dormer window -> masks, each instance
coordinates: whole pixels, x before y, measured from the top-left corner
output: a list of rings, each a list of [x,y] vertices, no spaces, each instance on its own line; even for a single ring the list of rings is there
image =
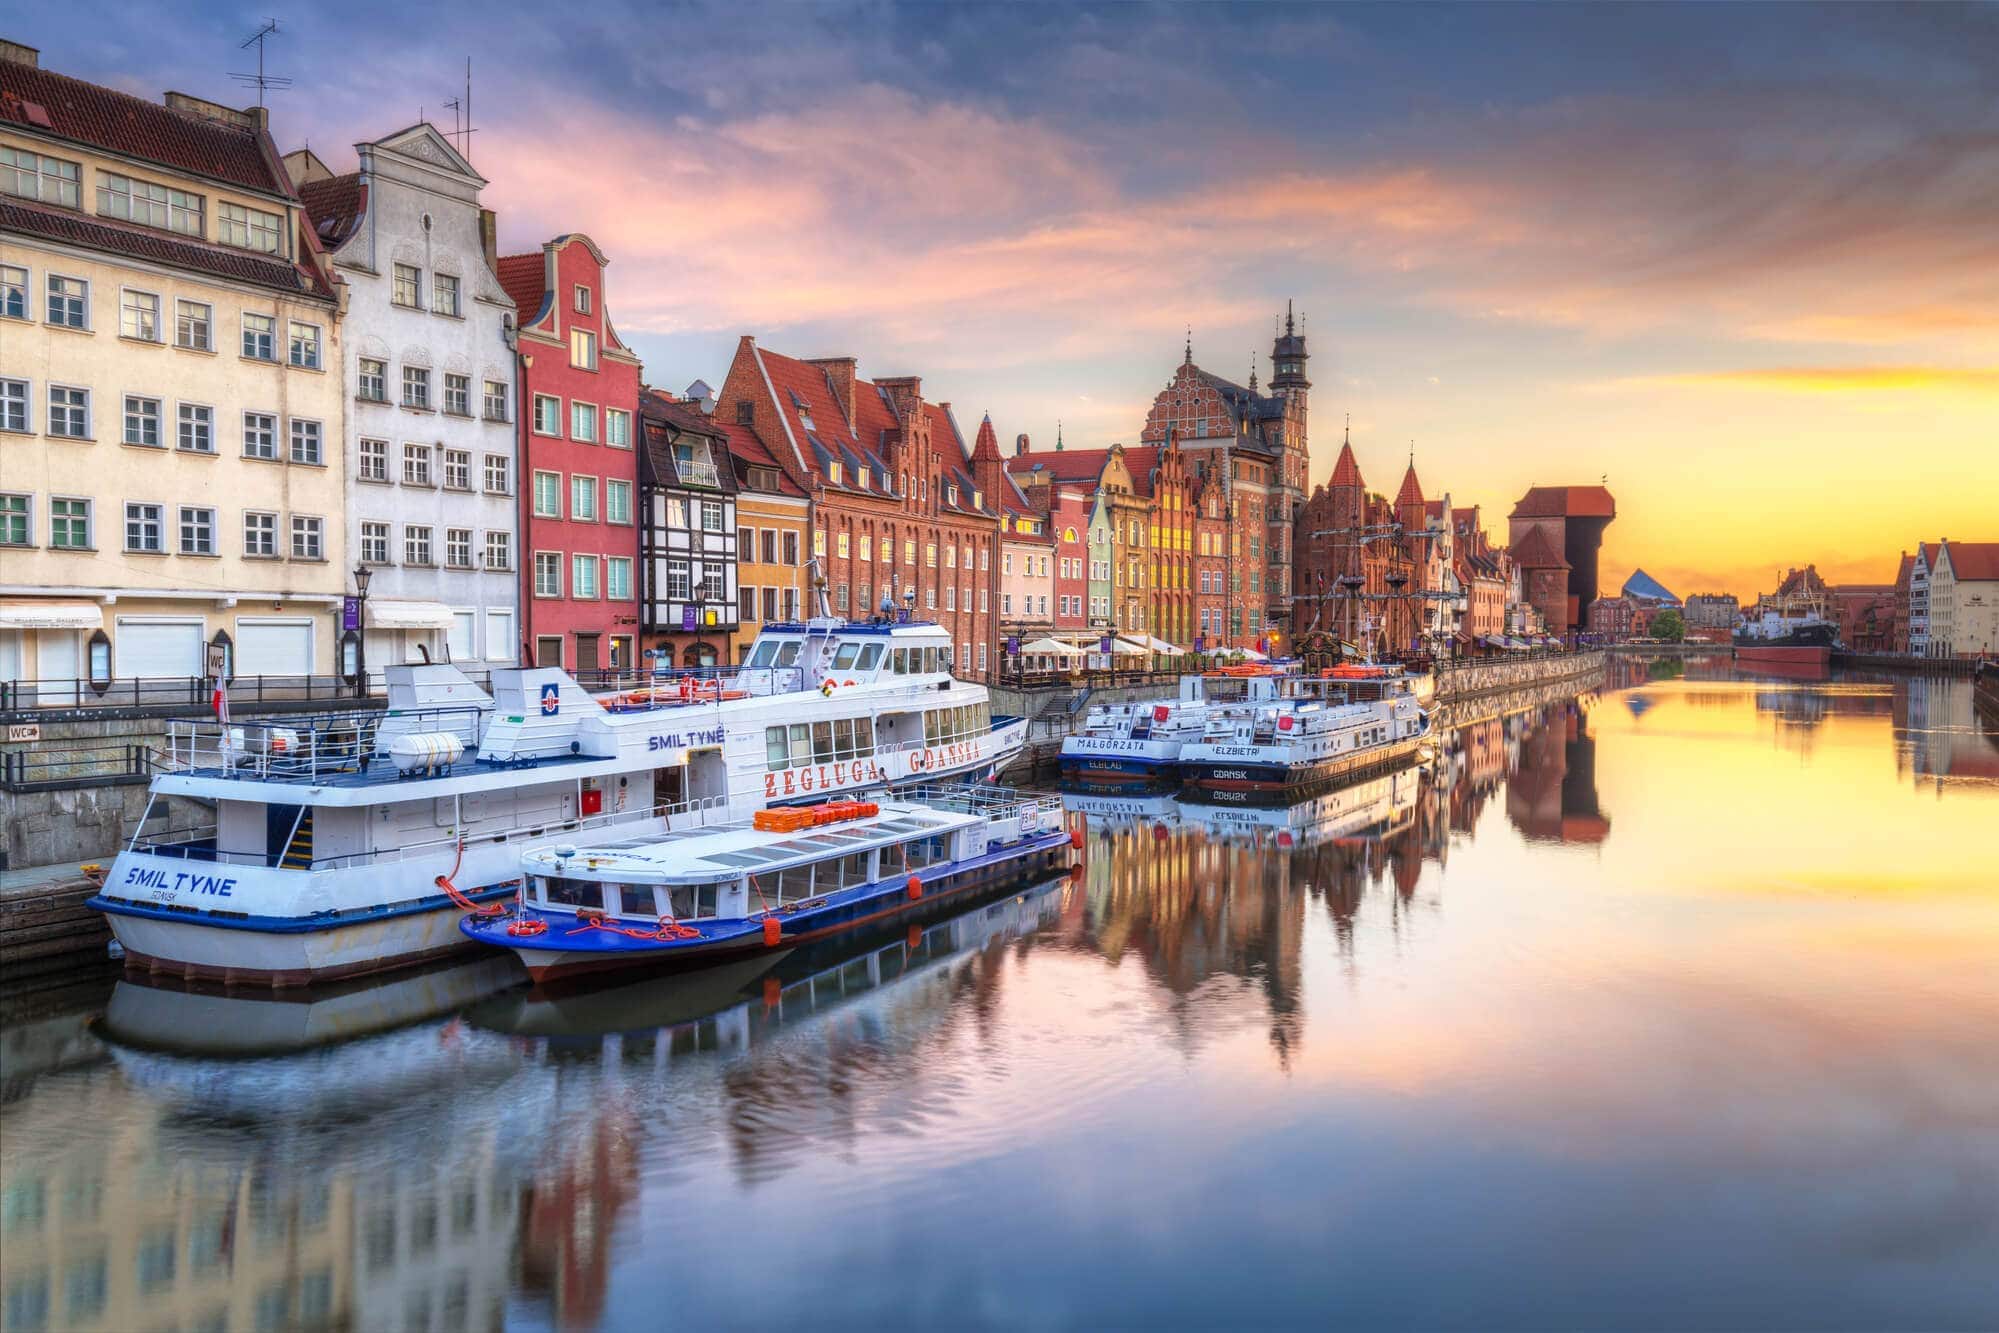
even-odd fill
[[[983,499],[982,492],[975,489],[973,493],[972,504],[974,508],[983,508]]]
[[[838,459],[828,460],[827,473],[829,483],[837,485],[842,484],[843,468],[842,464]]]
[[[857,483],[858,487],[865,490],[871,488],[870,471],[868,467],[864,465],[857,468]]]
[[[946,494],[946,502],[953,505],[958,504],[959,490],[955,484],[947,487]]]

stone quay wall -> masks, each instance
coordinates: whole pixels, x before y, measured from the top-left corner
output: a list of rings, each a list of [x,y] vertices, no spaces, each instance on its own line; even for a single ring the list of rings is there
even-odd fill
[[[1536,657],[1518,661],[1473,662],[1449,664],[1438,668],[1437,698],[1440,702],[1466,698],[1485,693],[1518,689],[1546,682],[1574,679],[1602,674],[1607,660],[1606,653],[1599,651]]]

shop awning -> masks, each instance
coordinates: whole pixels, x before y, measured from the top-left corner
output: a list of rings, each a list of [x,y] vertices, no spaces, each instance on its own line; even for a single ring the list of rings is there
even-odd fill
[[[371,600],[366,603],[366,622],[369,627],[380,629],[449,629],[453,623],[452,611],[445,604],[428,601],[394,600]]]
[[[1049,637],[1044,638],[1022,645],[1019,655],[1026,656],[1044,655],[1064,657],[1079,657],[1084,655],[1081,650],[1071,645]]]
[[[1231,648],[1223,651],[1222,656],[1237,657],[1256,662],[1264,662],[1269,660],[1268,656],[1252,648]]]
[[[1142,644],[1123,638],[1113,639],[1113,655],[1132,654],[1147,654],[1152,650]]]
[[[1178,655],[1185,651],[1169,643],[1147,635],[1142,637],[1143,641],[1152,652],[1161,654]]]
[[[95,603],[45,600],[0,601],[0,629],[101,629],[103,624],[102,609]]]

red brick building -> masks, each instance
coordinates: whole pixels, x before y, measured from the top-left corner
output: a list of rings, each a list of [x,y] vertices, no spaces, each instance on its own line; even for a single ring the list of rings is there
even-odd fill
[[[1509,545],[1514,562],[1524,571],[1524,596],[1544,617],[1549,633],[1567,635],[1583,627],[1586,610],[1599,596],[1598,556],[1603,532],[1615,517],[1615,500],[1603,486],[1531,487],[1509,515]]]
[[[1309,388],[1306,342],[1287,307],[1284,333],[1273,341],[1270,393],[1260,392],[1253,369],[1247,388],[1195,365],[1189,340],[1181,365],[1153,402],[1140,437],[1142,445],[1162,446],[1173,439],[1187,455],[1189,472],[1220,482],[1232,523],[1231,550],[1240,534],[1241,553],[1233,558],[1233,572],[1245,585],[1228,613],[1237,620],[1228,630],[1232,638],[1253,642],[1272,630],[1280,634],[1291,625],[1295,559],[1295,520],[1304,501],[1309,467]]]
[[[1057,469],[1043,465],[1050,457],[1060,458],[1059,432],[1055,455],[1033,455],[1028,435],[1017,435],[1013,456],[1005,461],[1006,478],[1025,508],[1045,518],[1055,554],[1053,629],[1058,633],[1086,631],[1090,626],[1088,607],[1090,554],[1088,540],[1090,513],[1096,490],[1096,478],[1057,480]]]
[[[1315,489],[1303,506],[1298,524],[1298,634],[1327,633],[1377,654],[1416,652],[1421,642],[1421,604],[1407,594],[1420,589],[1423,569],[1429,558],[1429,538],[1404,533],[1403,518],[1428,522],[1412,468],[1404,478],[1404,514],[1366,486],[1349,442],[1344,442],[1329,482]]]
[[[539,252],[500,258],[500,282],[517,306],[522,471],[521,500],[522,633],[528,661],[580,671],[633,667],[639,629],[636,566],[638,556],[636,414],[642,373],[641,361],[620,341],[610,321],[604,272],[608,260],[589,237],[574,232],[548,241]]]
[[[1861,653],[1885,653],[1895,651],[1897,589],[1895,585],[1869,585],[1853,584],[1832,587],[1828,590],[1841,641],[1849,651]]]
[[[998,499],[975,474],[996,480],[1002,464],[995,446],[989,459],[975,460],[947,404],[925,402],[918,376],[862,380],[854,357],[802,360],[770,351],[743,337],[718,396],[717,415],[752,429],[811,500],[811,547],[835,614],[867,615],[889,597],[922,619],[934,620],[950,631],[958,648],[958,674],[968,679],[992,679],[996,646]]]

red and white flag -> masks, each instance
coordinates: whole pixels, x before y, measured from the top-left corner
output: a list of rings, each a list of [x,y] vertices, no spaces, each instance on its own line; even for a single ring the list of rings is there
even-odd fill
[[[230,721],[228,698],[225,685],[218,679],[212,693],[211,704],[217,719],[220,724],[227,726]]]

